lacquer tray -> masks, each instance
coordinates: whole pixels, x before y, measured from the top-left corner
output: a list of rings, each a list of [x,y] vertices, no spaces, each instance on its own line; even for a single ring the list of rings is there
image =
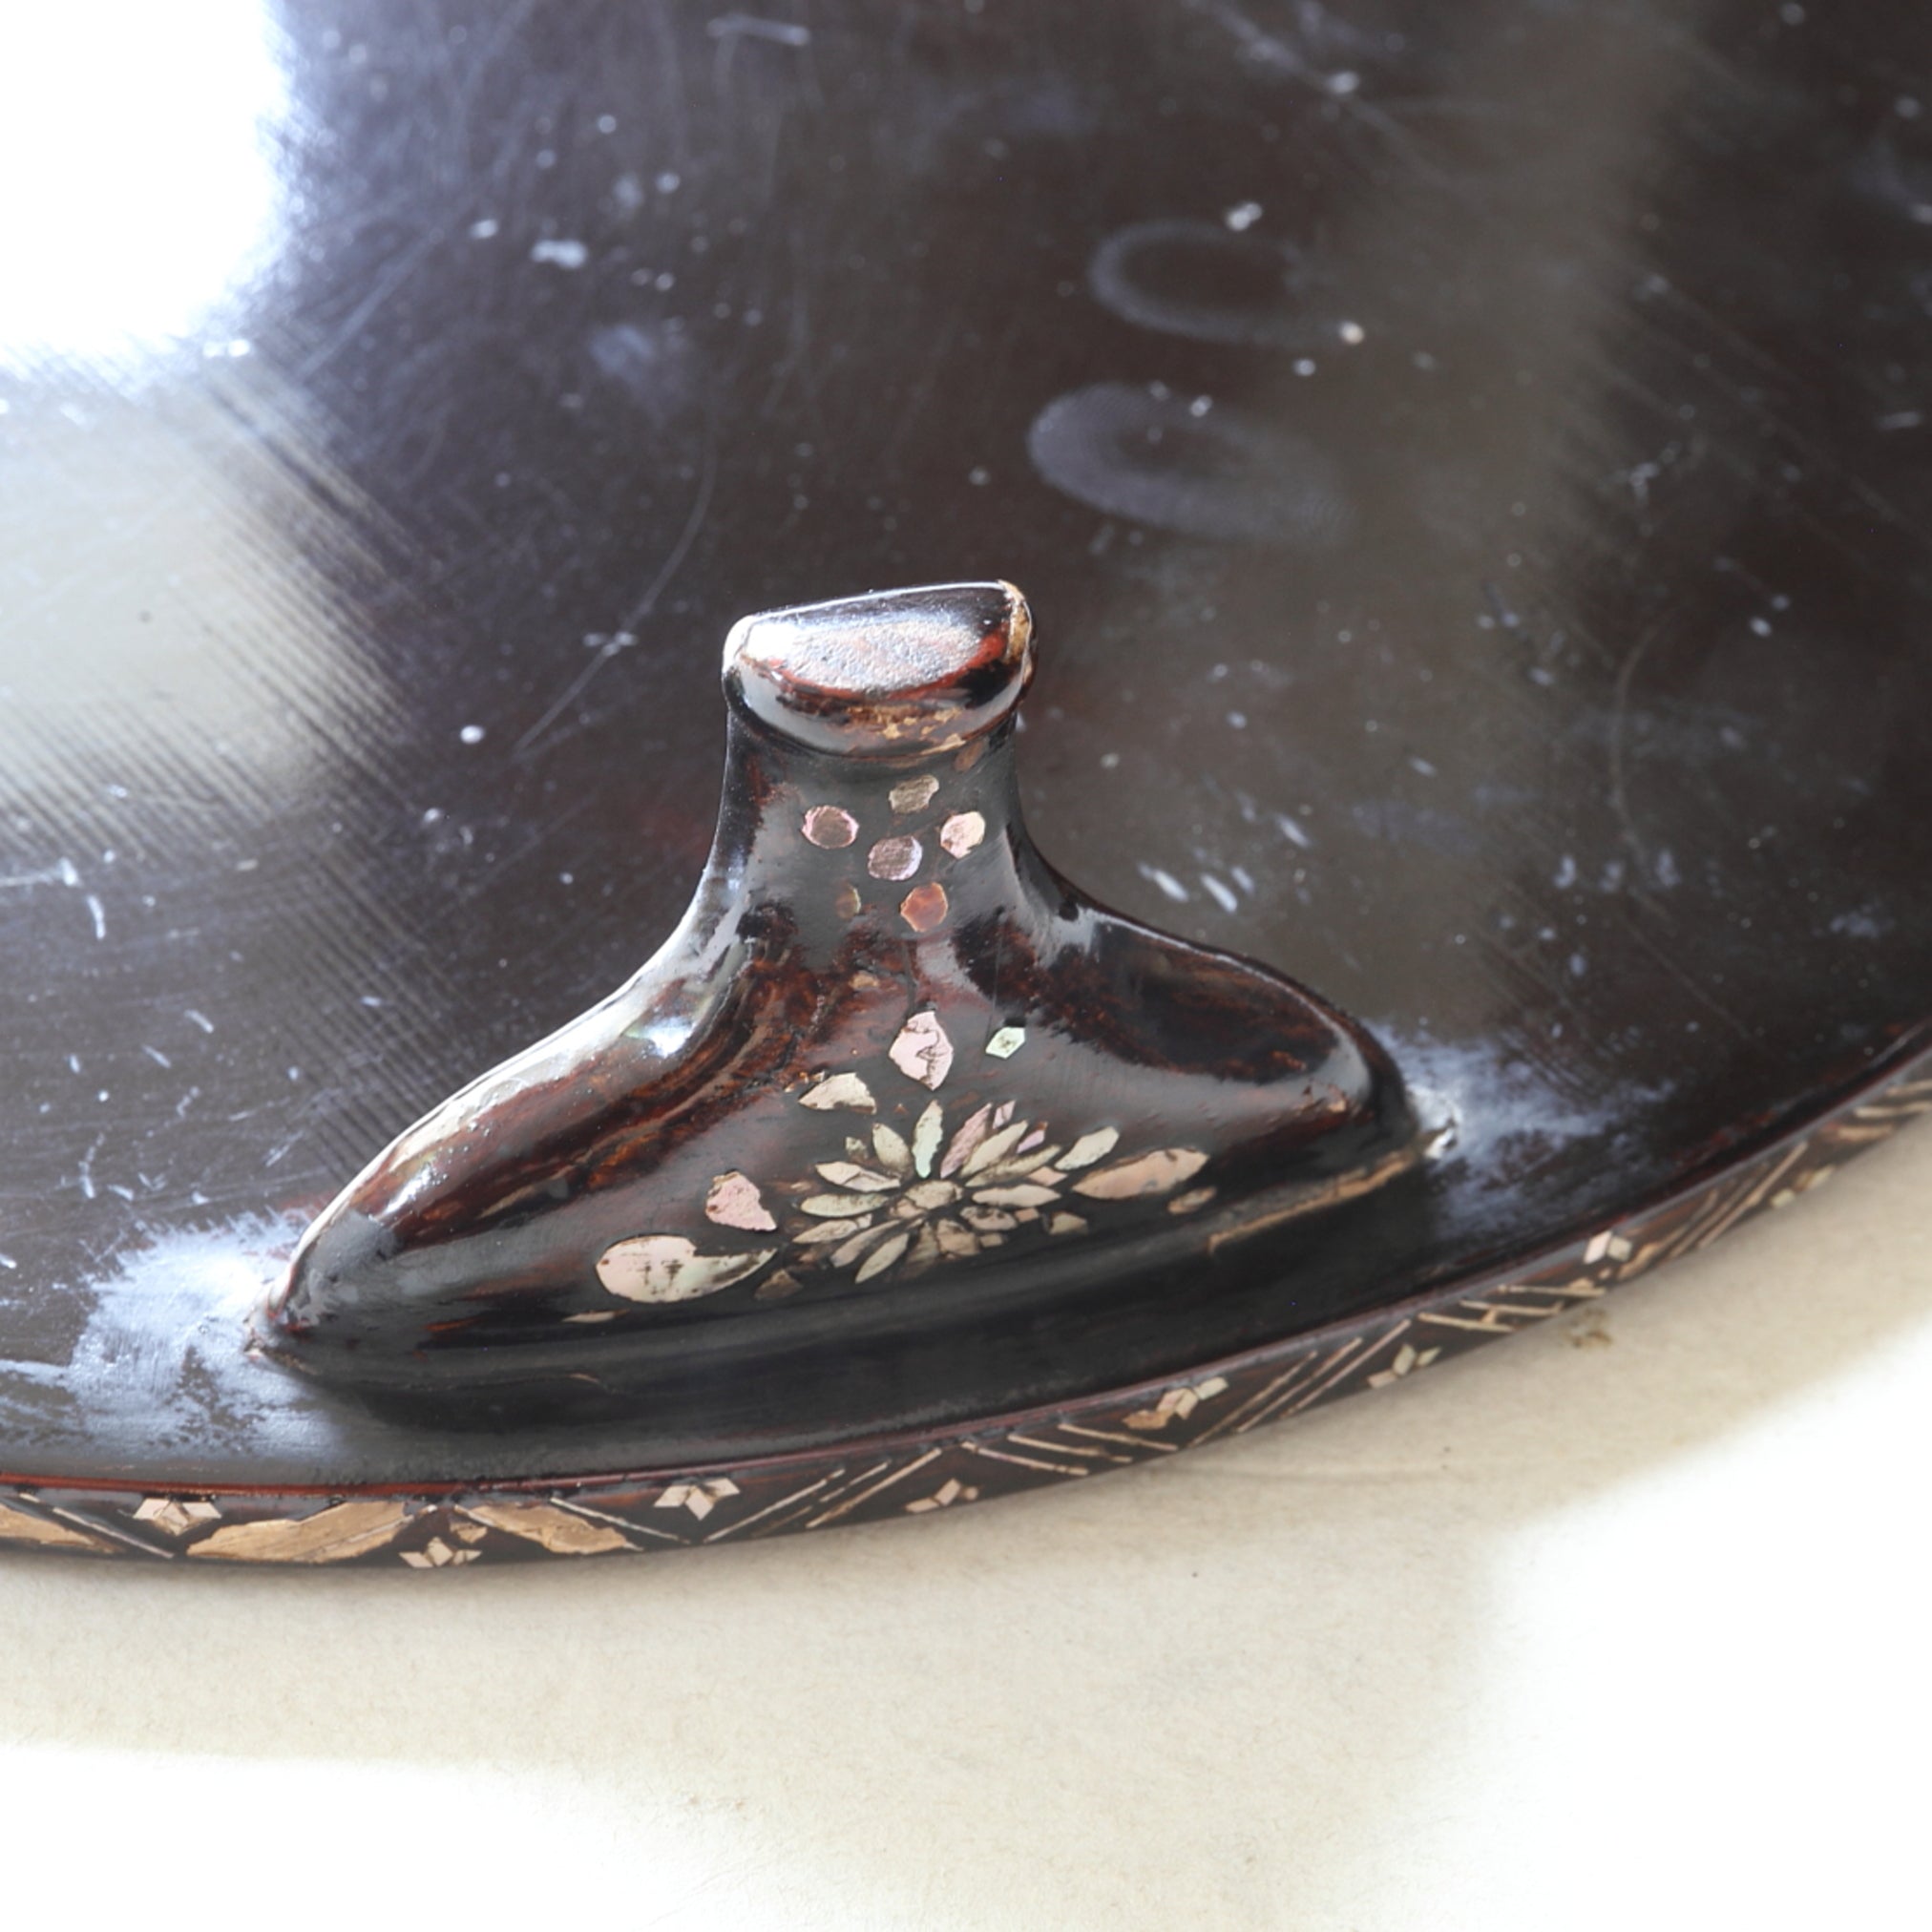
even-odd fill
[[[96,126],[115,169],[53,174],[36,236],[99,232],[108,273],[50,251],[0,307],[0,662],[9,1099],[0,1122],[0,1539],[111,1555],[410,1564],[696,1544],[929,1510],[1163,1456],[1418,1370],[1593,1295],[1804,1190],[1932,1100],[1932,702],[1923,370],[1932,136],[1906,80],[1932,51],[1919,15],[1473,13],[1390,2],[1359,17],[1212,4],[911,10],[879,0],[777,16],[560,7],[434,23],[344,6],[259,28],[186,27],[154,50],[151,94],[189,140]],[[770,1360],[704,1357],[626,1412],[491,1396],[444,1414],[305,1378],[246,1352],[244,1330],[314,1212],[410,1121],[626,978],[682,914],[713,835],[724,754],[718,648],[745,614],[900,585],[1008,578],[1033,599],[1040,654],[1014,759],[1039,847],[1104,906],[1298,979],[1365,1024],[1405,1080],[1430,1144],[1403,1189],[1340,1205],[1232,1271],[1185,1260],[1050,1311],[1018,1302],[868,1339],[801,1320]]]

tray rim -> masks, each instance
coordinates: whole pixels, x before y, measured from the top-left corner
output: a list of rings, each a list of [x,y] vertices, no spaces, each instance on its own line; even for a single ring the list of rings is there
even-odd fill
[[[96,1479],[0,1471],[0,1545],[127,1558],[305,1564],[385,1561],[407,1568],[699,1546],[939,1510],[1134,1466],[1381,1386],[1588,1302],[1807,1193],[1849,1160],[1932,1107],[1932,1021],[1909,1027],[1861,1082],[1772,1137],[1602,1225],[1499,1266],[1459,1275],[1415,1296],[1185,1370],[1019,1411],[755,1458],[523,1480],[342,1484],[116,1484]]]

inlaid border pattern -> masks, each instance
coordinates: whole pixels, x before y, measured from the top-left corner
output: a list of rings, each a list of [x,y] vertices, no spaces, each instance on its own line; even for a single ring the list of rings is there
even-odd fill
[[[1388,1387],[1480,1344],[1596,1300],[1623,1282],[1710,1244],[1755,1214],[1785,1206],[1827,1181],[1846,1161],[1932,1107],[1932,1052],[1924,1053],[1827,1116],[1715,1178],[1540,1258],[1531,1268],[1467,1283],[1168,1380],[1154,1381],[1000,1421],[737,1465],[529,1484],[349,1491],[141,1491],[18,1479],[0,1484],[0,1544],[161,1561],[385,1564],[428,1569],[549,1555],[571,1557],[698,1546],[943,1510],[1144,1462],[1249,1431],[1353,1393]]]

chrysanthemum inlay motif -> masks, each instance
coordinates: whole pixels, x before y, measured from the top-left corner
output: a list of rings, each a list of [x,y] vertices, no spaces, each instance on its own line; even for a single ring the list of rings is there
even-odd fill
[[[720,1228],[780,1234],[781,1240],[748,1251],[705,1252],[682,1235],[649,1232],[617,1243],[600,1258],[597,1273],[609,1293],[633,1301],[674,1302],[707,1295],[765,1274],[759,1294],[777,1299],[802,1287],[801,1272],[849,1270],[860,1284],[892,1273],[910,1280],[940,1262],[972,1257],[1027,1233],[1057,1239],[1086,1233],[1097,1206],[1161,1199],[1172,1214],[1193,1213],[1216,1197],[1213,1186],[1186,1187],[1209,1158],[1200,1149],[1170,1145],[1122,1157],[1119,1130],[1110,1124],[1058,1138],[1046,1123],[1019,1117],[1017,1101],[989,1101],[949,1120],[945,1101],[928,1101],[908,1131],[877,1117],[845,1140],[845,1158],[815,1162],[808,1177],[771,1183],[735,1169],[713,1178],[703,1207],[705,1218]],[[941,1086],[955,1063],[956,1047],[934,1013],[924,1008],[910,1017],[887,1054],[896,1072],[930,1088]],[[796,1096],[799,1106],[813,1112],[876,1116],[881,1104],[864,1075],[843,1072],[820,1076]],[[983,1049],[989,1059],[1010,1059],[1026,1041],[1025,1028],[1008,1025],[991,1034]],[[782,1225],[778,1213],[787,1198],[795,1205]]]
[[[949,1130],[942,1102],[934,1099],[920,1114],[910,1139],[884,1123],[874,1123],[869,1139],[849,1139],[846,1159],[815,1166],[823,1190],[807,1193],[798,1205],[810,1223],[794,1237],[799,1263],[853,1270],[855,1281],[867,1281],[894,1270],[903,1279],[918,1275],[941,1260],[964,1258],[1001,1245],[1023,1228],[1038,1226],[1056,1238],[1088,1230],[1087,1204],[1169,1195],[1201,1169],[1208,1156],[1191,1148],[1166,1148],[1129,1159],[1109,1161],[1120,1137],[1113,1127],[1098,1128],[1067,1143],[1054,1140],[1048,1125],[1015,1116],[1016,1102],[984,1103]]]

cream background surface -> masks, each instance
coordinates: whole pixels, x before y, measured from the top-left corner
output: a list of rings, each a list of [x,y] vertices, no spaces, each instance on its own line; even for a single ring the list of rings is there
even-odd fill
[[[1816,1195],[1579,1315],[1281,1428],[1100,1481],[943,1518],[662,1558],[442,1572],[178,1573],[21,1554],[0,1558],[0,1801],[10,1924],[440,1924],[740,1928],[1429,1928],[1924,1925],[1932,1712],[1927,1478],[1932,1469],[1932,1131],[1921,1125],[1861,1159]]]

